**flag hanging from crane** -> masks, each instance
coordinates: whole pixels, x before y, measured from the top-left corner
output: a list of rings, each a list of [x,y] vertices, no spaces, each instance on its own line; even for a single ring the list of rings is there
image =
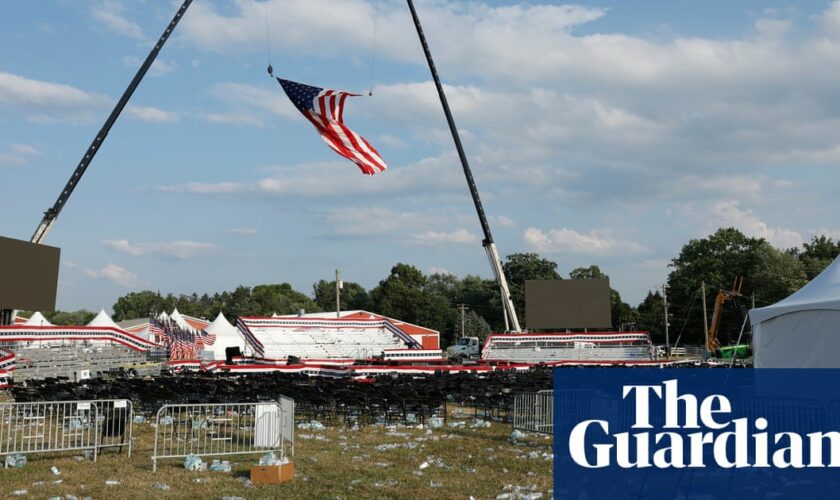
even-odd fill
[[[387,166],[376,149],[362,137],[348,128],[343,121],[343,109],[347,97],[360,95],[347,92],[324,89],[278,78],[277,79],[284,91],[295,106],[316,128],[327,145],[340,155],[355,163],[361,169],[364,174],[371,175],[385,170]]]

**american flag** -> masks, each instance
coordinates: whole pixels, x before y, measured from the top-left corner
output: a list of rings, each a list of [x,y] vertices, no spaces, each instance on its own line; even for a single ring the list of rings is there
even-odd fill
[[[362,137],[348,128],[343,121],[343,115],[344,105],[347,97],[360,95],[347,92],[324,89],[282,79],[277,78],[288,97],[297,108],[316,128],[326,144],[340,155],[356,163],[364,174],[371,175],[385,170],[387,166],[380,156],[377,150]]]
[[[150,317],[149,324],[149,331],[152,335],[156,343],[162,337],[164,337],[165,333],[164,329],[155,317]]]
[[[203,341],[206,346],[211,346],[215,343],[216,339],[216,335],[214,334],[208,334],[207,332],[203,332],[204,334]]]

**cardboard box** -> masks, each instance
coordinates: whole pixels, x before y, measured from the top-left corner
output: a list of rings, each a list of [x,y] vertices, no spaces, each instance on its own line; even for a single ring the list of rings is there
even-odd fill
[[[253,484],[279,484],[292,480],[294,473],[294,466],[291,462],[286,464],[267,466],[256,466],[251,468],[250,475],[250,479]]]

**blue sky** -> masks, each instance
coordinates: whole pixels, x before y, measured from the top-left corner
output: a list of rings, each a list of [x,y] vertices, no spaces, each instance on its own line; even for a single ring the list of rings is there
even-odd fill
[[[196,0],[113,130],[45,242],[63,248],[58,303],[61,309],[109,307],[120,294],[146,288],[177,293],[222,291],[236,286],[287,281],[302,291],[341,268],[344,278],[372,288],[396,262],[412,263],[423,270],[492,276],[480,245],[480,228],[404,2],[349,0]],[[556,261],[564,274],[578,266],[598,264],[627,301],[634,305],[667,276],[667,264],[685,242],[729,225],[786,249],[819,234],[840,235],[840,203],[834,193],[840,149],[840,3],[828,1],[727,1],[453,2],[419,0],[416,4],[448,93],[501,254],[533,250]],[[33,1],[0,1],[0,235],[28,239],[180,1]],[[370,178],[329,150],[267,74],[266,17],[271,31],[272,63],[278,75],[308,84],[367,93],[375,24],[374,96],[354,98],[344,112],[348,125],[374,143],[391,168]]]

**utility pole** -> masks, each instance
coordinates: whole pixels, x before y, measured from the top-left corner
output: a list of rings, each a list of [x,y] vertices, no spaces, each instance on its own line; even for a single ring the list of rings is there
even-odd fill
[[[707,313],[706,299],[705,282],[701,282],[702,299],[703,319],[705,340],[704,349],[705,354],[704,359],[708,359],[710,355],[709,348],[709,335]]]
[[[464,304],[459,304],[459,308],[461,313],[461,338],[465,337],[465,311],[468,307]]]
[[[340,318],[340,291],[343,287],[343,283],[341,281],[339,277],[341,272],[337,269],[335,271],[335,282],[336,304],[336,318]]]
[[[665,330],[666,342],[666,354],[670,360],[671,351],[670,353],[669,329],[668,304],[667,299],[666,284],[663,284],[662,289],[663,300],[664,310]]]

